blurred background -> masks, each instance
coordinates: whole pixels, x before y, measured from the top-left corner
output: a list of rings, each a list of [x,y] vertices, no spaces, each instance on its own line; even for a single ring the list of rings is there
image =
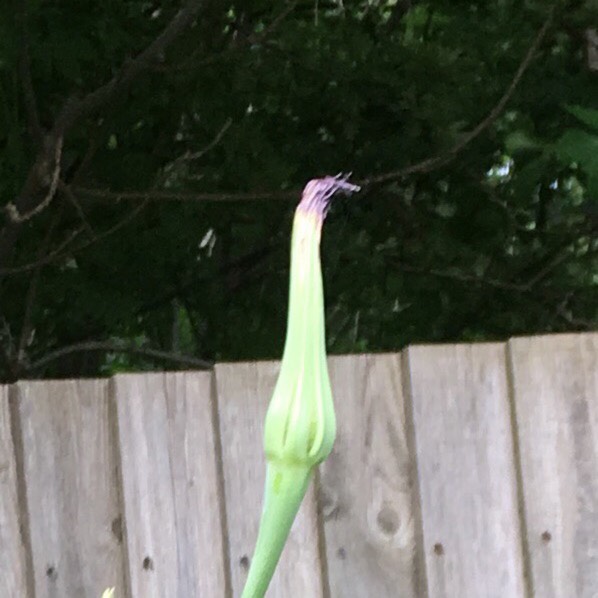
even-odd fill
[[[282,351],[286,320],[290,231],[293,212],[305,183],[313,177],[350,171],[363,190],[351,198],[337,197],[327,220],[322,245],[329,354],[387,351],[422,342],[498,340],[521,334],[597,329],[598,317],[598,7],[597,1],[404,1],[190,2],[8,0],[0,8],[0,379],[95,376],[121,371],[209,367],[213,361],[278,358]]]

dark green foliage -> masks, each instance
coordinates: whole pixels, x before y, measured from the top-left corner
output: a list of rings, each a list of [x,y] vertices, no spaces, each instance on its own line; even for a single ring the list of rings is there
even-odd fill
[[[452,150],[500,102],[554,2],[444,2],[282,2],[204,3],[198,19],[128,85],[65,130],[58,192],[48,206],[22,224],[10,252],[4,252],[0,236],[0,370],[5,381],[18,376],[80,376],[162,366],[161,362],[135,354],[72,352],[36,369],[35,361],[57,349],[89,341],[116,342],[216,360],[277,358],[281,355],[286,315],[290,226],[299,191],[309,178],[351,170],[355,181],[368,181],[438,155],[443,158],[414,172],[365,185],[361,195],[335,201],[324,230],[323,253],[330,353],[393,350],[415,342],[503,339],[513,335],[596,328],[598,316],[598,72],[588,67],[584,31],[598,21],[595,2],[569,2],[558,6],[537,51],[506,105],[458,153]],[[66,101],[85,97],[125,68],[166,28],[181,3],[14,0],[0,7],[0,204],[18,201],[42,147],[40,138],[53,129]],[[254,193],[257,197],[219,201],[222,193]],[[44,267],[10,271],[50,256]],[[47,192],[47,179],[36,191],[40,200]],[[118,198],[120,192],[142,192],[135,198]],[[26,89],[29,72],[34,96]]]

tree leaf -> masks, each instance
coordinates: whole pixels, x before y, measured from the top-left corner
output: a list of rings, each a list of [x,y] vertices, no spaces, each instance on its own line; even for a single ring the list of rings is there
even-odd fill
[[[566,106],[566,110],[574,116],[579,120],[588,126],[598,131],[598,110],[594,109],[586,108],[579,106]]]

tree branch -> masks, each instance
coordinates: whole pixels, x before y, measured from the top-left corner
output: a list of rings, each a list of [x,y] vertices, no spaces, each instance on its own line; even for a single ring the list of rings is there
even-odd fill
[[[263,42],[284,20],[296,7],[298,3],[298,0],[294,0],[287,3],[287,6],[275,17],[270,24],[263,29],[258,35],[253,35],[248,36],[247,41],[250,44],[255,44]]]
[[[4,317],[0,314],[0,356],[4,361],[11,381],[18,379],[18,370],[16,362],[14,358],[15,353],[14,348],[14,344],[9,324]]]
[[[95,233],[89,222],[81,205],[77,199],[69,186],[68,186],[61,181],[59,183],[59,189],[73,206],[75,209],[84,227],[91,238],[95,238]]]
[[[201,60],[197,60],[198,56],[197,51],[193,53],[180,64],[172,66],[156,66],[153,70],[171,72],[192,70],[193,69],[210,64],[243,48],[249,45],[254,45],[262,43],[273,33],[284,20],[297,6],[298,2],[295,0],[289,3],[273,20],[270,24],[263,29],[260,33],[256,35],[252,34],[246,37],[242,37],[240,42],[237,37],[231,42],[227,48],[220,52],[209,56]]]
[[[530,291],[529,285],[524,285],[493,279],[465,273],[446,270],[441,270],[410,265],[400,261],[394,263],[401,271],[453,280],[464,283],[475,283],[506,290],[525,293]]]
[[[28,272],[35,269],[41,265],[49,264],[63,255],[69,244],[84,231],[84,226],[71,232],[69,235],[57,248],[41,259],[18,266],[8,268],[0,269],[0,276]]]
[[[34,216],[44,210],[50,204],[56,193],[60,177],[62,146],[63,140],[60,136],[56,141],[54,159],[54,167],[48,191],[46,195],[34,208],[29,211],[24,213],[20,212],[19,208],[13,202],[9,202],[5,208],[8,215],[11,221],[16,224],[21,224],[29,220]]]
[[[134,192],[119,192],[102,189],[82,187],[74,187],[72,191],[101,200],[118,201],[124,200],[129,201],[180,201],[203,202],[218,202],[264,200],[270,199],[281,200],[297,199],[300,195],[300,190],[282,191],[271,191],[247,193],[224,193],[210,192],[206,193],[162,191],[150,189],[145,191]]]
[[[171,162],[169,166],[173,166],[181,163],[182,162],[198,160],[215,147],[222,139],[227,130],[229,129],[232,123],[232,119],[228,118],[211,142],[199,151],[193,152],[188,151]]]
[[[38,264],[34,271],[29,283],[25,302],[25,306],[22,325],[16,355],[16,369],[20,369],[25,356],[25,351],[32,331],[33,307],[37,295],[37,291],[41,272],[43,265],[40,261],[46,253],[51,240],[52,235],[62,215],[62,210],[59,210],[51,221],[43,241],[40,245],[38,251]]]
[[[442,270],[411,265],[401,261],[389,260],[392,265],[397,267],[402,271],[458,281],[464,283],[473,283],[516,292],[524,294],[530,294],[536,292],[540,283],[556,268],[572,256],[571,252],[572,240],[567,240],[543,266],[525,283],[519,283],[496,279],[462,272],[447,270]],[[526,272],[520,271],[510,277],[516,279],[523,276]],[[591,256],[597,252],[589,251]],[[562,294],[562,291],[557,291],[557,295]],[[546,286],[542,290],[547,291]]]
[[[484,119],[451,148],[447,151],[401,169],[383,174],[370,177],[356,183],[362,186],[391,181],[411,174],[429,172],[445,165],[452,161],[466,147],[491,125],[501,114],[513,95],[523,76],[529,67],[540,45],[544,39],[552,22],[557,4],[555,4],[522,60],[509,85],[503,95]]]
[[[269,240],[267,243],[227,263],[220,266],[216,272],[217,276],[227,276],[234,272],[243,272],[255,267],[266,259],[282,246]],[[150,301],[143,304],[133,313],[136,316],[147,313],[159,308],[177,298],[183,300],[187,299],[187,291],[203,280],[208,280],[207,276],[198,277],[194,275],[187,281],[179,281],[175,289],[169,290],[159,297],[155,297]]]
[[[558,317],[569,325],[584,330],[596,331],[596,320],[590,320],[573,316],[567,310],[567,305],[572,297],[572,292],[566,298],[556,306],[551,306],[545,305],[554,311]]]
[[[29,130],[30,135],[35,142],[39,144],[43,138],[43,133],[39,118],[38,108],[31,75],[31,65],[29,49],[29,41],[27,23],[27,13],[26,0],[17,0],[15,8],[15,12],[20,41],[18,68],[23,94],[24,104],[27,115]]]
[[[133,209],[114,225],[105,231],[98,234],[94,234],[93,238],[78,246],[70,249],[68,247],[74,239],[80,235],[86,228],[84,225],[71,233],[68,238],[64,241],[53,251],[44,258],[16,267],[0,269],[0,276],[26,272],[34,269],[40,265],[47,264],[82,250],[107,237],[123,227],[140,213],[147,204],[147,200],[137,206]]]
[[[20,194],[12,205],[11,216],[27,214],[32,216],[50,202],[53,196],[52,192],[44,193],[54,179],[51,175],[53,158],[60,153],[58,147],[69,130],[83,118],[89,116],[119,95],[128,90],[136,78],[161,59],[167,49],[195,20],[203,4],[203,0],[188,0],[181,10],[177,13],[157,38],[133,60],[125,61],[118,73],[109,81],[80,99],[73,97],[68,99],[55,120],[51,132],[42,140],[42,146],[28,175]],[[23,221],[11,217],[0,232],[0,271],[10,263]]]
[[[180,365],[202,369],[212,369],[213,363],[208,361],[190,356],[148,348],[134,346],[116,342],[102,341],[89,341],[74,344],[52,351],[35,361],[25,369],[28,372],[34,372],[55,361],[66,355],[83,352],[88,352],[92,351],[110,353],[126,353],[140,356],[162,361],[169,361]]]
[[[184,6],[174,17],[158,37],[144,50],[133,59],[125,62],[118,73],[108,82],[79,100],[72,98],[68,100],[56,120],[54,127],[55,133],[64,135],[68,130],[82,118],[90,115],[120,94],[126,91],[137,77],[161,60],[165,51],[195,20],[203,4],[203,0],[189,0]]]

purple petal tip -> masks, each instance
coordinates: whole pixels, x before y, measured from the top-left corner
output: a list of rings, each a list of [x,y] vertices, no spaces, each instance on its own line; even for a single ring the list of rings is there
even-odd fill
[[[343,192],[347,194],[360,191],[360,187],[348,182],[349,174],[344,175],[339,173],[336,177],[329,176],[309,181],[304,189],[299,207],[306,212],[316,212],[323,218],[325,217],[329,207],[330,200],[336,192]]]

